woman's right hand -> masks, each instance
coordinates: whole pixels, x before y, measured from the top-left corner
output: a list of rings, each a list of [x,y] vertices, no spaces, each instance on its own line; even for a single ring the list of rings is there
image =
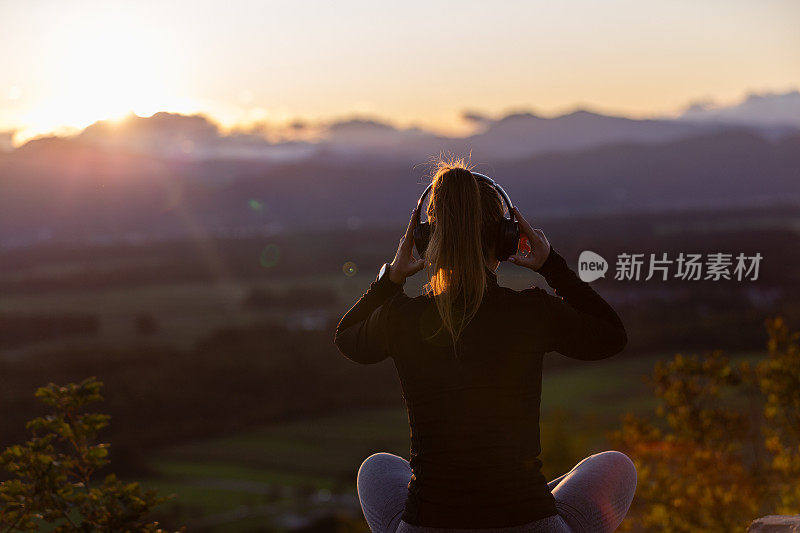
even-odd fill
[[[518,251],[515,255],[509,256],[508,261],[517,265],[529,268],[535,271],[539,269],[545,262],[550,252],[551,247],[546,237],[541,229],[533,229],[515,206],[514,209],[514,214],[519,223],[520,229],[527,237],[531,246],[531,252],[527,253],[523,255]]]

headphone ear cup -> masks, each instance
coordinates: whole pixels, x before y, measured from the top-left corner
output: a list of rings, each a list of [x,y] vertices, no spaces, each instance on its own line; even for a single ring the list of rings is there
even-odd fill
[[[517,254],[521,234],[520,225],[518,221],[514,220],[510,225],[511,227],[508,244],[510,252],[509,255]]]
[[[519,222],[504,218],[500,222],[496,251],[496,258],[501,261],[505,261],[510,255],[516,254],[518,247],[520,233]]]
[[[430,223],[427,221],[416,224],[413,231],[414,243],[420,258],[423,258],[429,242],[430,236]]]

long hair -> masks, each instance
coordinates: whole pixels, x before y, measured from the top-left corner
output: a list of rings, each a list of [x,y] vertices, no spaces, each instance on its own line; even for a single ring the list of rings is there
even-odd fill
[[[505,213],[501,198],[492,186],[482,180],[478,180],[470,171],[470,167],[461,159],[440,160],[432,180],[433,184],[427,209],[427,216],[431,224],[431,236],[424,255],[426,271],[429,281],[426,287],[433,296],[442,323],[434,336],[444,328],[449,333],[454,347],[466,327],[478,311],[487,288],[486,272],[494,258],[494,253],[500,220]]]

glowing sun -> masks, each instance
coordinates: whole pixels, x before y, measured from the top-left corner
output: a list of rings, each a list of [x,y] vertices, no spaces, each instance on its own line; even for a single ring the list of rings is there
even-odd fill
[[[64,26],[64,35],[53,36],[57,48],[52,65],[42,66],[48,69],[47,78],[51,86],[47,88],[47,98],[24,118],[28,132],[37,133],[67,128],[82,128],[98,120],[120,118],[132,112],[144,117],[161,110],[185,110],[193,106],[174,97],[175,81],[180,75],[166,59],[170,56],[169,43],[164,42],[148,22],[107,12],[93,17],[74,20]]]

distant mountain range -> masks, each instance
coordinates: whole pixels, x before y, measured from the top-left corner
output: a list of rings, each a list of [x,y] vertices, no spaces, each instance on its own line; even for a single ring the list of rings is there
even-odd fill
[[[224,133],[206,117],[160,113],[147,118],[132,116],[118,123],[98,122],[74,137],[36,139],[0,156],[0,244],[19,245],[43,240],[68,238],[83,241],[265,233],[310,226],[357,228],[363,224],[402,224],[428,176],[430,157],[445,152],[471,156],[480,170],[495,176],[522,207],[539,213],[603,211],[624,211],[799,201],[800,195],[800,130],[763,101],[783,104],[788,118],[792,120],[798,93],[748,99],[734,108],[692,108],[678,119],[642,120],[602,115],[581,110],[551,119],[524,112],[495,119],[473,116],[482,128],[465,138],[445,137],[419,129],[402,129],[375,120],[359,119],[318,126],[311,136],[299,124],[297,140],[270,141],[258,132]]]
[[[334,155],[346,158],[369,156],[423,160],[441,152],[472,153],[477,159],[494,161],[519,158],[543,153],[574,151],[622,142],[654,144],[735,127],[745,128],[773,138],[789,135],[800,127],[800,92],[793,91],[782,94],[749,95],[741,104],[724,107],[708,102],[692,104],[678,119],[651,119],[643,120],[603,115],[585,110],[578,110],[561,116],[546,118],[529,112],[517,113],[495,119],[468,112],[464,117],[477,125],[477,131],[468,137],[446,137],[418,128],[400,128],[371,118],[357,118],[325,124],[296,123],[276,137],[269,128],[223,133],[216,123],[201,115],[190,116],[163,112],[146,118],[132,115],[120,121],[99,121],[73,137],[74,141],[91,146],[181,160],[236,159],[255,159],[278,162]],[[25,148],[33,149],[42,140],[33,140]],[[46,138],[45,146],[52,147],[55,141]]]
[[[795,90],[784,93],[771,93],[763,94],[753,93],[747,96],[744,101],[738,104],[729,106],[719,106],[707,101],[692,104],[679,118],[684,121],[757,126],[776,127],[800,127],[800,91]]]

